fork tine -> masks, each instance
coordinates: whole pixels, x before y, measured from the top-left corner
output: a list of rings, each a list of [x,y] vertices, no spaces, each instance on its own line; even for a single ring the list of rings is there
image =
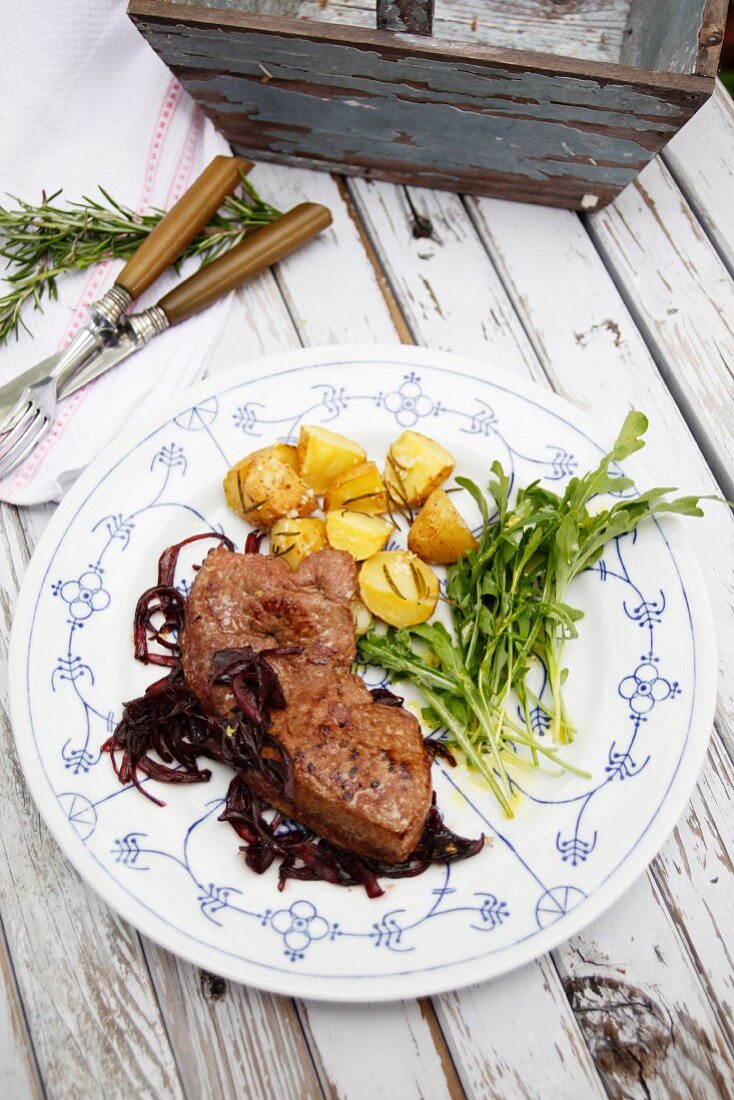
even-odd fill
[[[13,428],[0,437],[0,461],[1,463],[4,459],[23,438],[35,421],[41,410],[37,405],[31,404],[24,415],[16,424]]]
[[[0,435],[11,431],[17,424],[32,408],[32,402],[28,396],[23,394],[0,422]]]
[[[0,461],[0,479],[11,473],[17,466],[21,464],[45,435],[51,426],[51,421],[44,413],[39,414],[25,433],[17,440],[15,445],[5,453]]]

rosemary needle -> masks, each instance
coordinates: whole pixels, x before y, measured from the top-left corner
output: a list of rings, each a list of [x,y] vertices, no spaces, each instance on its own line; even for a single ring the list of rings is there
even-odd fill
[[[5,293],[0,295],[0,346],[22,327],[28,331],[27,308],[42,310],[44,300],[57,298],[57,278],[73,270],[83,270],[108,259],[128,259],[163,217],[163,211],[155,209],[141,216],[100,188],[101,201],[89,198],[63,206],[54,204],[60,190],[34,204],[12,196],[14,207],[0,206],[0,256],[6,260]],[[279,216],[279,212],[262,199],[247,179],[242,178],[243,196],[228,196],[219,211],[182,254],[180,260],[197,255],[205,264],[240,242],[248,232],[269,223]]]

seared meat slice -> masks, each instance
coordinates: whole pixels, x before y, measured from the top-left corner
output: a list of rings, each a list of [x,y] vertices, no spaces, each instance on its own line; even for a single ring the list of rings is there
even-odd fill
[[[291,804],[259,774],[247,773],[247,782],[269,803],[337,845],[369,857],[395,863],[406,858],[418,842],[431,801],[430,764],[417,720],[402,708],[376,703],[361,679],[348,671],[355,654],[355,633],[349,603],[356,589],[356,568],[348,554],[324,550],[307,558],[295,573],[275,558],[212,550],[197,575],[186,605],[186,624],[181,639],[182,664],[186,681],[211,714],[229,715],[235,702],[228,686],[209,684],[212,657],[218,650],[250,646],[258,651],[288,645],[304,646],[302,654],[267,657],[279,677],[287,706],[273,712],[271,731],[293,762],[294,794]]]
[[[180,640],[183,670],[186,681],[210,713],[223,716],[231,712],[234,701],[229,688],[209,683],[212,656],[219,650],[250,645],[255,651],[290,645],[320,645],[342,663],[351,663],[356,653],[354,625],[349,603],[356,591],[356,568],[352,557],[340,551],[324,550],[307,559],[295,573],[284,561],[258,554],[238,554],[218,547],[209,553],[197,575],[186,605],[185,627]]]
[[[431,801],[430,765],[417,719],[403,708],[376,703],[362,680],[334,661],[314,665],[312,656],[268,658],[278,675],[288,704],[284,710],[273,711],[271,732],[291,758],[294,772],[294,797],[291,805],[259,775],[246,775],[253,789],[275,807],[341,847],[380,860],[396,863],[406,858],[417,845]]]

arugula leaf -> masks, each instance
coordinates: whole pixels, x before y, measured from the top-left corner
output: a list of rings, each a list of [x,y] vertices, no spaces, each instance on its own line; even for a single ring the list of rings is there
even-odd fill
[[[541,758],[573,773],[579,770],[558,756],[558,745],[572,741],[575,731],[562,694],[569,673],[563,662],[566,643],[576,637],[581,612],[566,602],[567,588],[579,573],[597,564],[610,541],[625,537],[647,518],[665,514],[702,516],[701,496],[670,497],[674,489],[660,486],[633,496],[634,482],[619,471],[617,464],[643,448],[648,419],[639,411],[629,412],[611,449],[590,472],[570,479],[562,496],[536,481],[517,490],[514,506],[510,504],[511,479],[498,461],[492,463],[486,494],[470,478],[455,478],[476,502],[483,522],[477,546],[448,570],[447,592],[452,608],[452,631],[437,621],[401,631],[390,627],[384,634],[372,628],[359,641],[360,660],[385,667],[394,677],[412,681],[423,693],[432,725],[445,727],[452,742],[462,750],[469,766],[481,773],[507,814],[512,816],[513,786],[508,770],[518,766],[539,767]],[[542,663],[547,677],[547,697],[539,698],[529,686],[528,677]],[[550,721],[550,744],[541,740],[537,729],[538,713]],[[598,507],[595,499],[606,494],[624,495],[609,507]]]

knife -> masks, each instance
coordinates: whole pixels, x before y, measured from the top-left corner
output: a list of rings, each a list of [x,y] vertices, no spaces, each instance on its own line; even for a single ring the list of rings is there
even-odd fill
[[[181,253],[208,222],[227,196],[233,192],[241,179],[253,167],[252,163],[239,157],[216,156],[174,206],[165,215],[140,245],[119,274],[114,285],[96,302],[91,305],[88,323],[79,330],[66,348],[41,362],[0,388],[0,420],[11,410],[27,385],[46,377],[55,366],[60,375],[68,374],[72,377],[58,396],[66,396],[83,383],[76,383],[76,372],[109,341],[114,342],[118,322],[133,300],[140,296]]]
[[[100,376],[143,346],[155,335],[193,315],[307,242],[331,224],[332,216],[328,208],[315,203],[303,203],[262,228],[173,288],[155,305],[141,312],[126,315],[108,336],[106,342],[93,351],[84,365],[61,388],[58,396],[61,400]],[[25,374],[32,375],[44,364],[39,364]],[[54,356],[44,363],[53,366]]]

